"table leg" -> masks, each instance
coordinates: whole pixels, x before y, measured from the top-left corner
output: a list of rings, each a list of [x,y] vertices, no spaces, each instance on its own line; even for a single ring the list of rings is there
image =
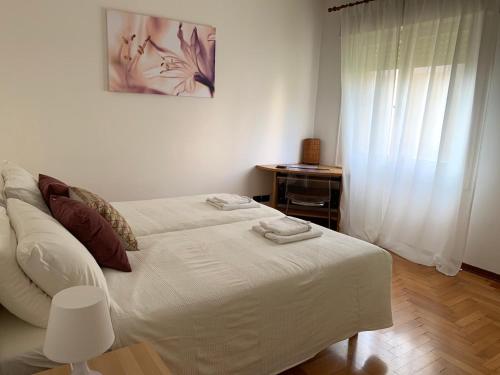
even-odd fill
[[[278,190],[277,192],[278,187],[277,180],[277,173],[273,173],[272,179],[273,177],[272,186],[272,190],[270,200],[270,204],[272,208],[276,208],[277,206],[277,198]]]

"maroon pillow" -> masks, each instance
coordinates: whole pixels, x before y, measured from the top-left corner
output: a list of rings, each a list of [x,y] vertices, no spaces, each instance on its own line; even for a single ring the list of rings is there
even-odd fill
[[[59,180],[49,176],[41,174],[39,174],[39,178],[38,183],[39,189],[48,207],[50,207],[49,200],[51,195],[69,197],[69,186]]]
[[[95,210],[78,201],[62,196],[51,195],[50,200],[50,206],[53,216],[85,246],[93,256],[100,266],[111,268],[122,271],[130,272],[131,269],[126,252],[120,240],[109,223]]]

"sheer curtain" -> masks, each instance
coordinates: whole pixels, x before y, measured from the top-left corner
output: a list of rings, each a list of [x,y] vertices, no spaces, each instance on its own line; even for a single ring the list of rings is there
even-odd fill
[[[387,248],[412,261],[427,265],[434,265],[444,274],[453,275],[458,272],[463,258],[473,197],[488,79],[494,57],[498,18],[498,2],[494,0],[378,0],[343,10],[341,19],[342,93],[340,141],[341,161],[344,168],[344,188],[341,226],[344,232]]]

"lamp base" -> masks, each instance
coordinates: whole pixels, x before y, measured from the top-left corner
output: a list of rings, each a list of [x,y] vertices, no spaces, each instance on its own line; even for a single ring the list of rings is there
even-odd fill
[[[71,375],[103,375],[99,372],[94,370],[89,369],[87,362],[79,362],[77,363],[73,363],[71,364],[71,368],[72,370]]]

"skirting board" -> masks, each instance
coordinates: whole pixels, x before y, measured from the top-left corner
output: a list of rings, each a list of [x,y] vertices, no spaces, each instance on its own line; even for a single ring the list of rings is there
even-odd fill
[[[482,269],[465,263],[462,263],[462,267],[461,265],[462,270],[473,273],[478,275],[495,281],[500,282],[500,275],[493,272]]]

